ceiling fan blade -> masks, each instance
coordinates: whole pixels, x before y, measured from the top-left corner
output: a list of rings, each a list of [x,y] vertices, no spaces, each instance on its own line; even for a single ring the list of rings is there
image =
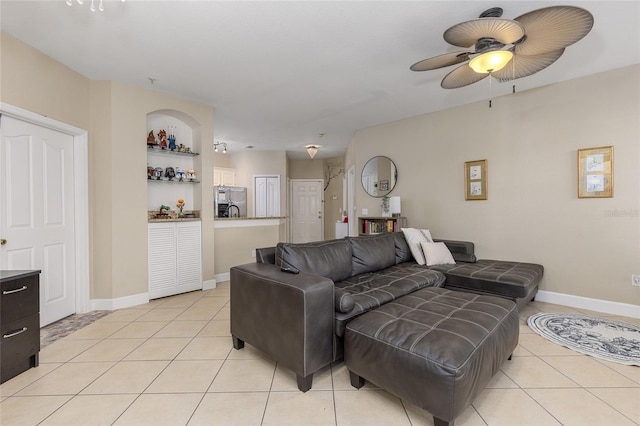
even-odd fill
[[[453,89],[463,87],[474,83],[483,79],[490,74],[483,74],[477,73],[466,64],[463,64],[453,70],[444,77],[441,83],[441,87],[445,89]]]
[[[588,34],[593,27],[594,19],[591,13],[584,9],[572,6],[553,6],[529,12],[515,19],[525,27],[526,39],[521,43],[516,44],[515,49],[516,54],[527,55],[536,55],[564,48],[578,41]]]
[[[469,60],[469,55],[474,52],[460,51],[443,54],[425,59],[414,64],[409,68],[413,71],[426,71],[458,64]]]
[[[492,73],[492,76],[501,82],[504,82],[528,76],[538,72],[555,62],[564,52],[564,48],[538,55],[515,55],[507,66],[498,71]]]
[[[510,44],[522,38],[525,33],[524,28],[520,23],[513,20],[498,18],[480,18],[460,23],[453,26],[446,30],[443,35],[445,41],[453,45],[461,47],[473,47],[480,38],[492,38],[503,44]]]

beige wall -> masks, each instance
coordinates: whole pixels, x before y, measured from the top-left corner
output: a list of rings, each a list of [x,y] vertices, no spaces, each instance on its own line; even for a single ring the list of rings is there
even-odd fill
[[[90,285],[90,299],[113,299],[147,292],[147,212],[146,151],[146,114],[158,110],[181,111],[199,124],[194,136],[198,141],[201,154],[196,161],[201,171],[199,188],[203,213],[203,259],[210,259],[214,256],[212,191],[213,179],[213,108],[145,90],[105,81],[91,81],[12,37],[1,33],[1,83],[0,101],[88,130],[89,165]],[[203,262],[203,280],[215,279],[212,262]]]
[[[640,304],[640,291],[631,285],[631,274],[640,274],[640,65],[617,70],[494,99],[492,108],[488,108],[486,101],[361,130],[356,133],[346,160],[356,163],[356,201],[358,216],[364,206],[375,212],[379,211],[379,200],[365,195],[359,180],[364,163],[373,155],[387,155],[397,164],[399,176],[398,185],[391,195],[401,195],[403,216],[408,216],[409,226],[429,228],[435,237],[474,241],[479,257],[541,263],[546,268],[541,290],[624,303]],[[607,199],[577,199],[577,149],[614,145],[614,197]],[[488,201],[464,201],[464,161],[488,159]]]
[[[242,264],[255,262],[257,260],[252,255],[252,251],[258,248],[275,246],[279,241],[283,241],[282,237],[285,225],[264,226],[236,227],[230,228],[216,228],[216,246],[215,269],[218,274],[228,273],[231,267]]]
[[[4,102],[32,112],[41,114],[64,123],[72,125],[82,129],[89,129],[90,117],[90,80],[7,34],[0,31],[0,99]]]

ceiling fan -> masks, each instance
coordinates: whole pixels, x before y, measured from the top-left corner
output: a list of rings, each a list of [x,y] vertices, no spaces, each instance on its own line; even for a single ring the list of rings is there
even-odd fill
[[[529,76],[549,66],[562,55],[566,47],[578,41],[588,34],[593,26],[594,19],[591,13],[584,9],[572,6],[552,6],[527,12],[513,20],[502,18],[503,8],[495,7],[484,11],[479,18],[454,25],[444,32],[443,37],[446,42],[464,49],[428,58],[415,63],[409,68],[413,71],[424,71],[447,67],[458,64],[464,64],[449,72],[441,82],[441,88],[450,89],[463,87],[481,80],[490,75],[502,82]]]

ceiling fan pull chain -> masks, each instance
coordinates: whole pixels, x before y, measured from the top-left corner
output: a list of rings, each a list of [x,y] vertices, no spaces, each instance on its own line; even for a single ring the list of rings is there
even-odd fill
[[[492,106],[492,84],[491,82],[492,78],[492,74],[493,73],[489,72],[489,108],[493,107]]]

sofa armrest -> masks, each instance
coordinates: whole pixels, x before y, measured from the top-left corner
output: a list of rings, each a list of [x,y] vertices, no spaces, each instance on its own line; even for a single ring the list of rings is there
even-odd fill
[[[276,247],[268,247],[264,248],[256,248],[256,262],[263,263],[276,264]]]
[[[475,263],[477,260],[475,253],[474,243],[466,241],[460,241],[440,239],[434,239],[434,242],[444,242],[447,247],[451,253],[455,261],[458,262]]]
[[[283,272],[276,265],[264,263],[253,263],[230,268],[230,296],[231,332],[235,340],[239,339],[248,343],[271,356],[274,360],[293,371],[300,377],[309,377],[316,371],[333,362],[334,284],[329,278],[304,273],[294,274]]]

